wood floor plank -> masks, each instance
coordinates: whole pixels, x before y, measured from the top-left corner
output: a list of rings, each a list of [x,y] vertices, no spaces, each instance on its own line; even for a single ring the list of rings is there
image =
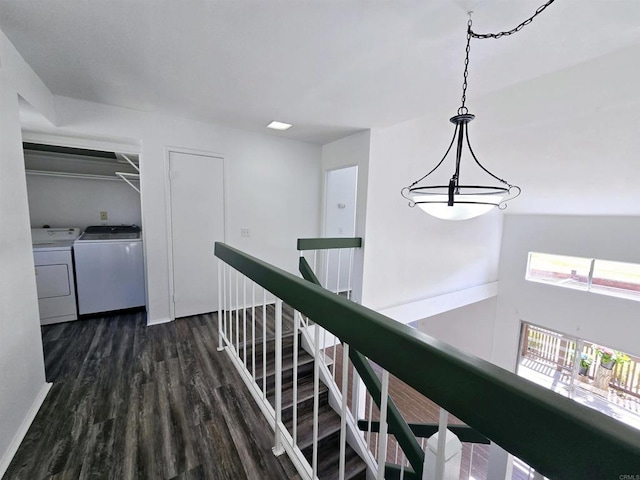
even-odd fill
[[[173,323],[146,327],[144,312],[131,312],[107,317],[95,317],[42,328],[47,380],[54,384],[2,480],[132,479],[176,479],[185,480],[214,479],[299,478],[287,456],[276,457],[271,453],[272,433],[225,352],[218,352],[217,325],[215,315],[201,315],[177,320]]]

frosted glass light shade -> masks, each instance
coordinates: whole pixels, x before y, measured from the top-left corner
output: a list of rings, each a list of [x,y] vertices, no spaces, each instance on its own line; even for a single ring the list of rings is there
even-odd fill
[[[481,215],[487,213],[501,202],[504,196],[499,194],[485,195],[454,195],[454,206],[448,206],[448,196],[443,194],[441,195],[414,195],[413,200],[422,210],[428,214],[441,219],[450,220],[464,220],[473,218]],[[459,202],[482,202],[480,203],[457,203]]]

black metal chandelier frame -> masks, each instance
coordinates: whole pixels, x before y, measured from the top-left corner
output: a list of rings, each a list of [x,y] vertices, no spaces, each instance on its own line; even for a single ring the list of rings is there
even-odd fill
[[[489,171],[477,158],[470,143],[468,132],[468,123],[474,119],[476,115],[470,114],[466,105],[466,98],[470,45],[471,38],[485,39],[490,38],[500,38],[517,32],[532,22],[534,18],[556,0],[548,0],[545,4],[540,6],[533,15],[511,30],[497,33],[477,34],[472,29],[471,11],[467,26],[467,40],[463,79],[461,103],[456,115],[449,120],[456,125],[452,139],[444,155],[434,168],[413,183],[401,190],[401,195],[408,200],[411,207],[422,204],[442,204],[452,207],[457,204],[495,206],[502,210],[506,208],[507,202],[519,196],[521,192],[521,188],[508,182]],[[465,143],[474,161],[484,172],[497,181],[499,185],[472,185],[460,183],[460,167],[463,149]],[[445,162],[455,142],[456,146],[455,169],[447,185],[420,185],[423,181],[433,173]]]

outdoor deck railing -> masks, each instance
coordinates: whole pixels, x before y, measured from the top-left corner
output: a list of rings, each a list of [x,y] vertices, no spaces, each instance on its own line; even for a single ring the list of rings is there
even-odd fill
[[[532,467],[540,474],[553,479],[619,478],[640,472],[640,432],[480,359],[476,358],[329,291],[222,243],[215,243],[215,255],[236,272],[236,288],[239,278],[246,278],[262,287],[270,295],[276,298],[276,313],[281,310],[283,302],[340,339],[343,344],[365,356],[383,369],[382,384],[387,383],[390,373]],[[236,337],[242,324],[237,308],[242,303],[245,316],[248,303],[240,300],[236,289],[236,317],[228,324],[235,327],[236,343],[234,348],[232,335],[226,335],[228,348],[232,348],[247,361],[247,348],[242,349]],[[278,437],[287,434],[276,406],[274,413],[276,436],[276,450],[283,450]],[[380,431],[387,431],[386,397],[381,395]],[[279,405],[277,386],[282,380],[276,372],[275,404]],[[378,478],[383,478],[385,469],[378,469]],[[319,355],[317,334],[314,347]],[[314,464],[318,461],[314,452]]]
[[[548,362],[564,370],[570,375],[573,365],[574,358],[578,343],[578,339],[533,325],[525,324],[524,328],[522,356]],[[609,387],[615,390],[631,395],[640,399],[640,358],[632,355],[628,355],[629,361],[615,364]],[[598,345],[585,340],[581,340],[582,348],[581,352],[589,356],[593,360],[587,371],[587,376],[593,379],[599,362],[597,353]]]

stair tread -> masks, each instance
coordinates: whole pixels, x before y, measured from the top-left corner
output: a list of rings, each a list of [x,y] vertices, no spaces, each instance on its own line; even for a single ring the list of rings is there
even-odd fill
[[[256,352],[262,352],[265,345],[267,348],[267,352],[273,352],[275,349],[275,337],[267,337],[264,343],[262,337],[256,337],[255,342]],[[294,333],[282,334],[282,344],[283,348],[288,347],[292,347],[294,342]],[[244,349],[243,341],[241,341],[238,347],[238,351],[242,353]],[[249,337],[248,339],[247,346],[247,350],[250,351],[253,346]],[[235,337],[233,337],[234,343],[235,345]],[[250,335],[249,329],[247,332]],[[243,334],[242,330],[240,333]]]
[[[299,371],[303,367],[313,364],[314,358],[304,350],[300,349],[298,353],[297,363]],[[293,369],[294,360],[293,351],[283,354],[282,361],[282,368],[283,372]],[[272,354],[267,357],[266,372],[267,379],[275,374],[275,356]],[[263,360],[262,356],[256,356],[256,379],[262,379],[265,372],[263,368]],[[251,372],[252,362],[251,358],[248,354],[247,359],[248,364],[247,366]]]
[[[297,396],[298,403],[300,402],[313,397],[314,391],[314,383],[313,375],[305,375],[298,377]],[[283,382],[281,405],[283,409],[291,407],[293,404],[293,382]],[[275,400],[275,392],[272,384],[270,389],[267,385],[267,397],[270,403],[274,406]],[[319,384],[319,394],[322,394],[328,391],[327,385],[320,381]]]
[[[328,403],[328,387],[320,380],[319,385],[318,436],[318,479],[323,480],[332,480],[338,478],[339,474],[340,427],[341,419]],[[300,347],[298,352],[297,419],[297,444],[310,464],[313,450],[313,404],[314,382],[313,371],[314,357]],[[289,432],[292,433],[293,418],[293,352],[294,334],[289,334],[282,340],[282,388],[282,419]],[[267,359],[266,374],[267,398],[271,405],[275,407],[275,342],[271,339],[264,345],[260,340],[255,344],[256,358],[256,381],[260,384],[263,379],[263,350],[266,345]],[[366,478],[366,464],[351,446],[347,444],[345,454],[345,478],[351,480]],[[252,345],[247,345],[246,350],[248,368],[252,369]],[[240,357],[244,358],[244,348],[240,347],[239,352]]]
[[[323,405],[319,405],[318,414],[318,439],[321,440],[339,431],[341,421],[340,417],[330,406],[326,400]],[[303,450],[311,445],[313,440],[313,408],[309,411],[299,415],[297,421],[297,443],[300,449]],[[290,432],[292,432],[293,422],[290,418],[285,424]]]
[[[332,445],[333,448],[325,448],[318,451],[318,463],[317,470],[319,480],[331,480],[339,478],[339,445],[337,442],[336,445]],[[345,451],[345,479],[353,479],[366,472],[366,463],[360,457],[353,448],[347,444]]]

